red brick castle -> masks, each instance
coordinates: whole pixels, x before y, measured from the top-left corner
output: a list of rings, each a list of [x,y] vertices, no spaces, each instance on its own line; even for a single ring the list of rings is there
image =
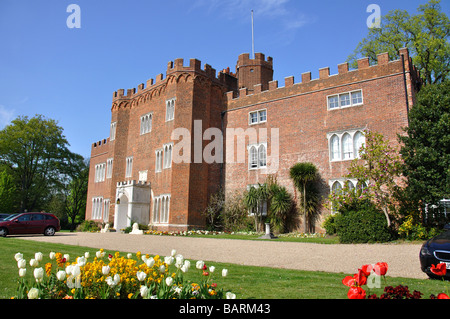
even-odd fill
[[[318,79],[312,79],[310,72],[301,74],[301,83],[295,83],[293,76],[286,77],[283,88],[273,78],[273,59],[258,52],[253,59],[247,53],[239,56],[234,74],[228,68],[218,73],[208,63],[202,67],[200,61],[192,58],[186,66],[182,58],[168,63],[165,77],[161,74],[134,89],[119,90],[113,94],[110,137],[92,144],[86,219],[102,222],[114,222],[114,228],[122,229],[136,222],[162,230],[182,230],[205,227],[205,219],[202,215],[211,196],[222,186],[226,194],[245,190],[250,185],[264,182],[269,174],[276,176],[279,183],[295,193],[289,170],[295,163],[308,161],[316,165],[322,178],[328,183],[327,191],[342,187],[350,161],[358,156],[358,149],[364,141],[363,130],[368,129],[379,132],[396,144],[396,136],[408,123],[408,110],[413,106],[419,83],[419,77],[406,49],[401,49],[399,60],[391,61],[387,53],[379,54],[377,65],[369,65],[368,57],[358,60],[358,68],[350,71],[347,63],[338,65],[338,74],[330,75],[329,67],[320,69]]]

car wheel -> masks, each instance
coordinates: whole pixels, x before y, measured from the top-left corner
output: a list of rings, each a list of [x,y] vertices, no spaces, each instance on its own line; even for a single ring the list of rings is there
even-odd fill
[[[0,237],[6,237],[8,233],[7,229],[5,228],[0,228]]]
[[[54,227],[47,227],[44,231],[44,235],[47,236],[52,236],[54,235],[56,231]]]

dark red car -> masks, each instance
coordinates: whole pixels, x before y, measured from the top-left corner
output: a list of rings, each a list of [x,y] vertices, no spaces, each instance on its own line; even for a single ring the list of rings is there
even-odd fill
[[[8,235],[21,234],[43,234],[47,236],[53,236],[56,232],[60,230],[60,222],[58,218],[52,214],[48,213],[38,212],[28,213],[24,213],[11,215],[4,220],[0,221],[0,236],[4,237]]]

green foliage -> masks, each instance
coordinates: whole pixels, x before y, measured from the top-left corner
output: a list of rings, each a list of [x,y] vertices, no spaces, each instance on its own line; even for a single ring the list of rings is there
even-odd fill
[[[353,207],[354,209],[337,213],[334,219],[334,224],[341,243],[362,243],[385,242],[389,241],[393,239],[391,232],[383,215],[376,207],[369,202],[361,202],[359,207]]]
[[[435,204],[441,199],[450,197],[450,85],[450,80],[440,84],[424,87],[419,93],[417,97],[417,101],[410,113],[410,124],[406,131],[407,135],[398,137],[403,144],[400,152],[404,161],[404,166],[403,173],[408,179],[406,191],[407,199],[414,203],[415,208],[422,206],[426,203]]]
[[[337,233],[336,225],[335,223],[336,215],[334,214],[329,214],[325,219],[322,224],[322,226],[325,230],[327,235],[333,235]]]
[[[286,229],[287,225],[287,221],[289,217],[289,213],[291,212],[293,205],[293,201],[291,196],[285,187],[279,185],[274,183],[269,187],[270,193],[270,202],[269,219],[272,226],[282,232]]]
[[[312,215],[315,214],[319,201],[317,195],[317,193],[312,185],[318,178],[318,172],[317,168],[313,163],[307,162],[298,163],[291,167],[290,172],[290,176],[293,181],[296,188],[301,192],[302,196],[303,219],[304,231],[307,234],[309,230],[308,225],[308,219],[311,219]]]
[[[360,159],[353,160],[349,169],[348,177],[357,179],[360,182],[368,183],[365,196],[384,213],[389,227],[390,221],[389,212],[395,212],[395,200],[394,196],[399,187],[398,183],[401,177],[402,167],[402,161],[396,149],[391,146],[389,142],[382,134],[376,132],[365,130],[365,143],[361,148],[359,152]]]
[[[6,169],[0,170],[0,213],[12,213],[15,211],[16,201],[15,202],[16,196],[16,187],[12,176],[8,173]]]
[[[412,215],[409,215],[405,220],[400,226],[398,232],[401,238],[412,240],[425,240],[437,235],[438,231],[434,228],[430,228],[428,229],[420,223],[415,221]]]
[[[67,141],[63,134],[63,130],[54,120],[46,119],[41,115],[37,115],[31,119],[26,116],[19,117],[0,131],[0,165],[6,167],[14,180],[17,190],[16,200],[19,204],[19,210],[41,210],[52,194],[51,190],[56,190],[60,188],[66,175],[70,174],[73,160],[77,160],[80,156],[69,151]]]
[[[406,10],[394,10],[382,17],[380,28],[369,28],[367,37],[362,40],[348,60],[355,66],[358,58],[363,57],[368,57],[373,64],[377,59],[377,55],[384,52],[388,52],[391,58],[399,58],[399,49],[406,47],[409,49],[414,64],[418,67],[424,84],[428,84],[439,83],[449,78],[450,70],[450,45],[448,41],[450,34],[450,21],[446,14],[441,11],[440,0],[430,0],[424,5],[419,6],[417,15],[410,15]]]
[[[94,221],[90,220],[85,220],[79,225],[78,226],[76,230],[82,232],[96,232],[101,230],[101,225],[98,223]]]
[[[231,194],[227,195],[225,203],[222,217],[223,223],[223,227],[225,231],[231,231],[229,232],[251,229],[250,222],[251,221],[248,217],[248,210],[245,205],[243,195],[238,192]]]

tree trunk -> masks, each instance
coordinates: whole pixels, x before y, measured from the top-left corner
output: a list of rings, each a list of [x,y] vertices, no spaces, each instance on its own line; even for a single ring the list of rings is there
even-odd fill
[[[387,208],[384,206],[382,210],[383,210],[383,212],[385,215],[387,221],[387,225],[389,228],[391,224],[390,219],[389,217]]]
[[[303,220],[304,224],[304,233],[307,233],[307,220],[306,203],[306,183],[304,183],[303,192],[303,210],[304,216]]]

